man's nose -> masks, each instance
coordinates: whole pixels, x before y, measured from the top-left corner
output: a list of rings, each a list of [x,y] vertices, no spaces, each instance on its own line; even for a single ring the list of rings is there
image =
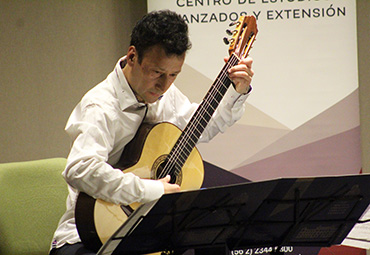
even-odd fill
[[[163,91],[167,89],[169,85],[170,86],[171,85],[171,81],[167,75],[162,75],[159,80],[158,83],[157,82],[159,88]]]

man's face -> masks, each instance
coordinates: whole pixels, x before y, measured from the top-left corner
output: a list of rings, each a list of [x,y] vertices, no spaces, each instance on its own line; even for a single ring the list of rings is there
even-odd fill
[[[132,60],[132,70],[129,82],[131,87],[134,91],[138,101],[146,103],[155,103],[161,95],[166,92],[177,76],[180,72],[185,58],[185,52],[182,56],[175,55],[167,56],[161,46],[153,46],[144,53],[141,64],[140,62],[139,64],[137,52]],[[137,49],[133,48],[134,52]]]

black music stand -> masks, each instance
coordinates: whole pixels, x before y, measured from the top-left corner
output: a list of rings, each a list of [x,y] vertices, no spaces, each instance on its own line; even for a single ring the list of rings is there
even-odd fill
[[[129,218],[103,246],[99,251],[97,255],[118,254],[143,254],[160,251],[171,251],[175,254],[180,254],[189,249],[212,247],[223,247],[227,250],[242,249],[259,247],[306,246],[326,247],[336,244],[340,244],[356,223],[370,203],[370,174],[357,175],[307,178],[285,178],[267,181],[246,183],[170,194],[162,196],[159,200],[143,205],[132,214]]]

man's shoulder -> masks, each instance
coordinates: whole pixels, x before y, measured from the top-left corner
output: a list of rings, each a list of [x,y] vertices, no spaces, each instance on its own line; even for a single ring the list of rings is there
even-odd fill
[[[114,92],[114,88],[105,80],[98,84],[92,88],[82,97],[81,101],[81,105],[84,107],[88,105],[94,104],[97,105],[104,107],[109,107],[114,106],[117,100],[116,96]]]

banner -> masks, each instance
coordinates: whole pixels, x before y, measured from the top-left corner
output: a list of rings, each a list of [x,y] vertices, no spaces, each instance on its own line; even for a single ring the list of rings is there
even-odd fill
[[[205,160],[254,181],[286,176],[294,176],[360,173],[361,168],[357,54],[356,15],[356,0],[187,0],[148,0],[148,11],[162,9],[171,9],[182,15],[189,25],[190,37],[193,46],[187,55],[183,71],[175,83],[192,101],[200,102],[224,64],[223,57],[227,55],[228,46],[224,45],[225,29],[232,29],[228,24],[237,20],[240,15],[252,15],[256,17],[259,31],[250,55],[254,60],[253,67],[255,74],[252,84],[253,91],[247,102],[246,112],[241,120],[224,134],[217,136],[210,144],[200,144],[198,148]]]
[[[189,25],[190,38],[193,46],[187,55],[183,69],[175,83],[191,101],[200,102],[223,66],[223,58],[228,55],[228,47],[223,41],[226,29],[234,29],[228,26],[242,15],[252,15],[256,17],[259,31],[250,55],[254,59],[253,68],[255,75],[252,82],[253,90],[247,101],[246,112],[241,120],[207,144],[199,144],[198,148],[204,160],[253,181],[284,177],[356,174],[361,172],[360,126],[359,115],[356,19],[356,0],[350,0],[170,0],[148,0],[148,11],[163,9],[173,10],[180,14]]]

